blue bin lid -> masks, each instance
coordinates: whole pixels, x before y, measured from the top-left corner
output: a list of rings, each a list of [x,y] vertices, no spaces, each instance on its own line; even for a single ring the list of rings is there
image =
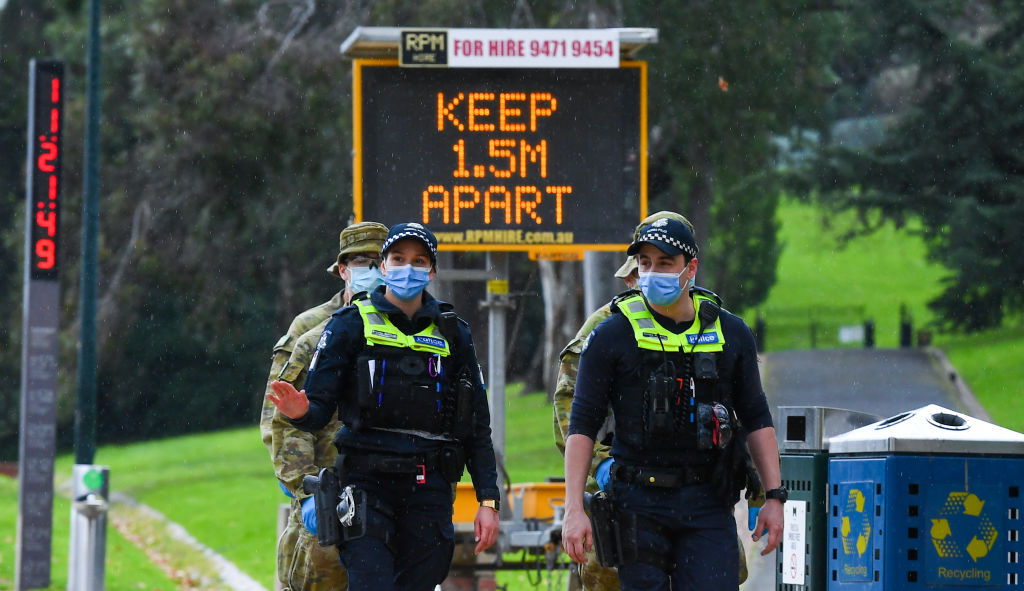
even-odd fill
[[[904,453],[959,455],[1001,455],[1024,456],[1024,434],[932,404],[915,410],[900,413],[881,421],[829,438],[829,454]]]

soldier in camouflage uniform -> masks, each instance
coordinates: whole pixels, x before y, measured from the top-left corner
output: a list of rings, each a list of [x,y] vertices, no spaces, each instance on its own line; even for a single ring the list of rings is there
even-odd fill
[[[307,475],[316,475],[322,467],[332,466],[337,452],[331,440],[341,425],[336,419],[314,434],[298,430],[264,397],[261,419],[261,436],[269,451],[279,481],[293,498],[287,527],[278,541],[277,571],[280,582],[290,591],[324,591],[347,588],[348,575],[341,565],[335,547],[321,548],[315,535],[305,527],[302,517],[302,503],[309,495],[302,490],[302,479]],[[300,387],[304,380],[319,337],[333,313],[364,292],[367,286],[353,276],[353,272],[362,272],[367,264],[379,262],[379,254],[388,230],[385,226],[370,221],[348,226],[340,235],[340,247],[337,261],[328,268],[328,272],[345,280],[347,285],[329,301],[303,312],[294,319],[287,333],[275,345],[267,387],[273,380],[283,380]]]
[[[600,307],[588,317],[573,339],[562,351],[559,356],[560,364],[553,400],[554,438],[556,446],[564,457],[566,439],[580,356],[585,339],[596,327],[613,313],[611,304]],[[617,591],[620,586],[616,569],[598,564],[595,553],[590,552],[586,563],[580,567],[580,577],[584,589],[588,591]],[[595,444],[593,459],[587,481],[586,491],[593,493],[600,490],[594,475],[599,465],[610,457],[611,444],[609,431],[614,431],[610,415]],[[635,257],[630,256],[622,266],[615,272],[615,276],[623,280],[629,289],[636,289],[638,275]],[[670,218],[683,222],[692,230],[692,224],[684,217],[674,212],[660,211],[645,218],[635,229],[633,239],[637,238],[640,228],[661,218]],[[740,580],[741,584],[748,577],[742,542],[739,546]]]

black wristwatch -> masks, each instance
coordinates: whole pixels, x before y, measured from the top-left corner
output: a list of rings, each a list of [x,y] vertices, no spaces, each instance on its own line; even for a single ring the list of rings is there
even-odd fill
[[[765,496],[766,500],[770,500],[772,499],[780,501],[780,503],[785,504],[788,499],[789,493],[788,489],[784,486],[780,486],[780,487],[766,491]]]

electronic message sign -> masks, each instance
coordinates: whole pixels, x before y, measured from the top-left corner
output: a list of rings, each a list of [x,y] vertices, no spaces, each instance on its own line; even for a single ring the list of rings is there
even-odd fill
[[[644,62],[625,62],[615,69],[435,68],[399,68],[394,60],[355,60],[354,68],[354,207],[356,219],[392,223],[417,220],[434,230],[441,250],[514,250],[544,252],[573,252],[585,250],[619,250],[627,243],[636,223],[646,215],[646,70]]]

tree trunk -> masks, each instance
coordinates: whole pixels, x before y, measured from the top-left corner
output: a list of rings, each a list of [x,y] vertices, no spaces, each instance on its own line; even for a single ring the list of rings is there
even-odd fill
[[[688,206],[685,211],[680,212],[688,218],[694,225],[694,236],[701,254],[706,253],[707,239],[710,233],[713,173],[706,144],[698,139],[690,139],[687,150],[693,173]]]

